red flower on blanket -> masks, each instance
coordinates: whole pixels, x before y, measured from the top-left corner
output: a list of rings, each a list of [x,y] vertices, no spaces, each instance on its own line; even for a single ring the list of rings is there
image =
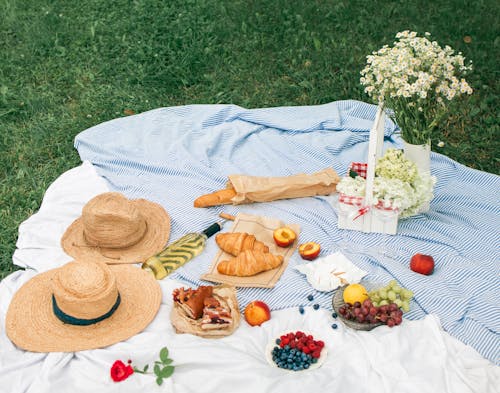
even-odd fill
[[[116,360],[113,364],[110,370],[110,374],[113,381],[118,382],[122,381],[126,379],[132,374],[135,372],[130,364],[126,365],[120,360]]]
[[[156,377],[156,382],[159,386],[162,384],[164,379],[171,377],[176,367],[171,364],[173,360],[169,358],[169,353],[167,348],[163,347],[160,351],[159,355],[160,359],[154,362],[154,374]],[[118,382],[125,380],[134,372],[142,374],[153,374],[152,372],[148,372],[149,367],[148,363],[141,369],[131,366],[132,361],[128,360],[126,365],[120,360],[116,360],[113,364],[110,370],[110,374],[113,381]]]

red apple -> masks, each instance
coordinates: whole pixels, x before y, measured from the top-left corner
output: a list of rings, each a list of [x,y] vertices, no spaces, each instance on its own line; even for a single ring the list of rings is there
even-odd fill
[[[267,321],[271,318],[271,313],[269,307],[262,301],[256,300],[258,301],[253,301],[246,306],[244,313],[245,319],[249,325],[254,326],[259,326],[263,323]]]
[[[296,234],[291,228],[287,227],[280,227],[273,232],[273,237],[276,244],[281,247],[287,247],[294,243],[296,239]]]
[[[314,259],[319,255],[321,248],[319,244],[315,242],[308,242],[299,246],[299,253],[303,259],[309,260],[313,260]]]
[[[415,272],[425,275],[429,275],[433,273],[435,263],[432,256],[418,253],[413,255],[410,261],[410,269]]]

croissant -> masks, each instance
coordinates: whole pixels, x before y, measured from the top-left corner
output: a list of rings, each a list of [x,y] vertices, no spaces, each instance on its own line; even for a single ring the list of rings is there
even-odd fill
[[[208,194],[203,195],[197,198],[194,202],[194,206],[199,208],[219,205],[224,204],[231,204],[231,199],[236,195],[236,191],[231,188],[227,189],[224,189]]]
[[[227,275],[243,277],[244,276],[252,276],[258,273],[276,268],[283,263],[283,256],[259,251],[246,250],[239,253],[237,257],[222,261],[216,266],[219,273]]]
[[[236,257],[241,251],[248,250],[260,251],[265,253],[269,253],[269,247],[263,243],[257,240],[254,235],[242,232],[236,232],[232,233],[230,232],[228,233],[223,233],[216,235],[215,239],[218,246],[224,251]]]

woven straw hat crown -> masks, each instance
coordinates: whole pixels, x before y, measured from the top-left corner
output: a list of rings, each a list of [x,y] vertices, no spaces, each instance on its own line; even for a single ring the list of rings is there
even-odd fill
[[[66,253],[76,259],[90,261],[97,259],[109,264],[139,263],[162,250],[168,241],[170,233],[170,217],[163,207],[157,203],[143,199],[127,199],[123,194],[116,192],[107,192],[96,196],[83,206],[81,217],[77,218],[67,229],[61,239],[61,245]]]
[[[82,210],[82,218],[84,229],[84,235],[88,245],[110,248],[122,248],[131,246],[139,242],[145,234],[147,227],[146,221],[135,205],[122,195],[117,193],[106,193],[98,196],[91,200]]]
[[[118,292],[115,278],[107,265],[100,263],[91,263],[71,262],[58,269],[51,282],[53,295],[59,309],[65,313],[75,318],[84,319],[92,319],[105,314],[111,310],[117,301]]]

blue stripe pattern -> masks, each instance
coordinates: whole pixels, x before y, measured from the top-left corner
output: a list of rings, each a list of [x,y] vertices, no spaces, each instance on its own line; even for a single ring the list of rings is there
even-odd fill
[[[373,105],[350,100],[314,106],[265,108],[250,110],[233,105],[196,105],[162,108],[100,124],[79,134],[74,142],[82,159],[91,161],[113,190],[119,191],[131,198],[145,198],[162,204],[172,217],[172,241],[191,231],[201,231],[217,220],[220,212],[262,215],[301,225],[300,242],[315,241],[321,243],[323,256],[340,250],[359,267],[369,272],[367,279],[384,284],[393,278],[416,294],[407,319],[418,319],[429,313],[437,314],[446,330],[496,364],[500,364],[499,239],[498,224],[500,181],[498,176],[468,168],[442,155],[431,152],[432,172],[438,179],[430,211],[399,222],[397,236],[337,229],[337,215],[330,203],[331,197],[315,197],[275,201],[270,203],[197,209],[193,207],[194,198],[224,187],[229,174],[245,174],[259,176],[279,176],[314,172],[330,166],[343,176],[351,161],[366,161],[369,133],[377,108]],[[241,288],[237,292],[241,308],[254,299],[264,300],[273,310],[315,304],[331,309],[332,293],[316,292],[293,267],[305,262],[295,253],[282,277],[273,289]],[[202,253],[171,276],[193,287],[207,283],[198,279],[208,268],[217,248],[212,237]],[[408,269],[410,257],[417,252],[432,255],[436,261],[435,273],[429,277],[417,274]],[[397,126],[388,119],[385,126],[385,147],[402,147]],[[315,295],[313,302],[306,300],[309,294]]]

